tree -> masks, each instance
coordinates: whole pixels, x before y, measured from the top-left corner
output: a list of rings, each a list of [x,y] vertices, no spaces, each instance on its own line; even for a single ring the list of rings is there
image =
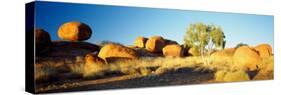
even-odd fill
[[[197,48],[200,53],[200,55],[203,59],[205,55],[206,56],[209,56],[212,51],[216,50],[220,50],[224,48],[225,46],[226,41],[224,40],[225,38],[225,36],[222,29],[220,27],[213,25],[208,25],[201,23],[197,23],[195,24],[190,24],[185,35],[184,40],[184,47],[193,47]],[[209,63],[208,61],[207,63]]]
[[[101,47],[102,47],[107,44],[114,44],[124,46],[123,44],[116,42],[114,42],[105,40],[100,42],[97,44]]]

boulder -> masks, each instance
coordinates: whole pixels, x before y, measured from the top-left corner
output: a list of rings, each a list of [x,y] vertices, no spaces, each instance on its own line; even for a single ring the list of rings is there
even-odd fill
[[[179,44],[175,41],[167,39],[165,39],[165,44],[168,45],[177,44],[177,45]]]
[[[35,44],[36,55],[41,55],[41,54],[46,52],[49,48],[49,47],[51,44],[51,39],[49,33],[42,29],[38,29],[40,28],[36,29],[35,30],[35,42],[36,46]]]
[[[97,45],[86,42],[76,42],[60,41],[53,41],[51,47],[50,51],[46,54],[51,57],[70,57],[83,56],[89,53],[94,52],[98,52],[100,49],[101,48]]]
[[[95,55],[90,53],[91,54],[87,54],[85,57],[85,62],[86,62],[84,66],[84,70],[83,75],[85,77],[90,77],[103,76],[104,74],[108,69],[108,67],[106,63],[103,59],[98,57],[98,56]]]
[[[103,46],[100,51],[98,55],[101,58],[105,60],[108,58],[129,58],[134,59],[138,57],[136,51],[132,49],[121,45],[115,44],[107,44]]]
[[[261,58],[255,50],[250,48],[251,47],[246,46],[242,46],[238,48],[237,48],[233,56],[233,60],[234,64],[242,69],[252,71],[259,69],[260,65],[262,65],[262,60]]]
[[[193,47],[191,47],[190,49],[189,47],[188,54],[188,55],[195,56],[199,56],[200,54],[200,53],[197,48]]]
[[[130,45],[126,47],[129,47],[127,48],[135,49],[140,48],[138,46]]]
[[[165,45],[165,40],[160,36],[152,36],[154,37],[150,37],[147,41],[145,47],[148,51],[156,53],[158,53],[162,52],[162,49]]]
[[[93,51],[99,51],[100,49],[101,48],[97,45],[87,42],[76,42],[62,41],[52,41],[52,47],[56,47],[69,48],[78,48],[85,49]]]
[[[58,37],[64,40],[75,41],[83,41],[89,39],[91,36],[92,32],[91,28],[87,25],[83,23],[79,22],[68,22],[66,23],[61,26],[60,27],[57,34],[58,34]]]
[[[167,45],[162,49],[163,53],[164,56],[169,57],[167,56],[174,57],[182,57],[184,52],[183,53],[183,49],[180,45],[174,44],[170,44],[172,45]]]
[[[136,51],[138,56],[147,57],[162,57],[163,55],[158,53],[154,53],[150,52],[144,48],[135,48],[135,52]]]
[[[139,48],[145,48],[145,43],[146,45],[147,38],[143,37],[139,36],[141,37],[137,37],[134,43],[135,46]]]
[[[268,44],[261,44],[253,48],[259,53],[257,54],[261,55],[259,56],[263,58],[270,57],[272,54],[272,47]]]
[[[231,62],[232,57],[235,51],[235,48],[226,48],[226,49],[218,51],[215,52],[211,54],[210,59],[211,59],[213,63],[220,63],[218,64],[222,63],[222,64]]]

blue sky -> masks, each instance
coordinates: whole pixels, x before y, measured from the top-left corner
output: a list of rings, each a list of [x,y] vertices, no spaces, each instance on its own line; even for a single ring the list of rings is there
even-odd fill
[[[207,24],[213,24],[221,27],[225,33],[227,44],[226,42],[226,47],[233,47],[242,42],[251,45],[256,45],[262,43],[268,43],[273,47],[274,32],[273,25],[274,20],[273,16],[261,15],[256,15],[212,12],[181,10],[167,9],[145,8],[114,6],[97,5],[81,4],[61,3],[41,2],[37,2],[35,11],[36,27],[38,28],[42,28],[50,33],[52,40],[59,40],[57,33],[59,26],[66,22],[73,21],[77,21],[85,23],[89,25],[93,31],[91,38],[87,42],[97,43],[105,40],[108,41],[112,41],[120,43],[127,45],[132,45],[136,37],[141,36],[149,37],[155,35],[159,35],[165,38],[177,41],[178,43],[182,44],[184,36],[189,24],[201,22]]]

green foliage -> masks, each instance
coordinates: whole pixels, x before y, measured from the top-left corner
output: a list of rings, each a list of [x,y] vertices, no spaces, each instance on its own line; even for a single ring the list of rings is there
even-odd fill
[[[184,47],[196,47],[201,54],[202,55],[207,52],[211,50],[209,49],[223,49],[225,46],[226,41],[224,40],[225,38],[225,36],[222,29],[220,27],[212,25],[208,25],[201,23],[197,23],[195,24],[191,24],[188,28],[184,38]]]
[[[107,41],[102,41],[97,44],[102,47],[103,46],[107,44],[114,44],[124,46],[123,44],[117,42]]]

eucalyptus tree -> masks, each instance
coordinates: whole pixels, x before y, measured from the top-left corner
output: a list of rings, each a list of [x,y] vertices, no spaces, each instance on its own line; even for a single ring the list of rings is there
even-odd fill
[[[188,28],[187,29],[186,33],[184,37],[184,46],[185,48],[189,47],[190,48],[195,48],[199,53],[200,51],[200,56],[203,58],[210,56],[211,52],[215,51],[216,50],[220,50],[224,49],[226,41],[225,40],[225,36],[223,31],[220,27],[213,25],[208,25],[201,23],[196,23],[194,24],[190,24]],[[205,63],[209,64],[209,61],[204,59],[205,61]]]

